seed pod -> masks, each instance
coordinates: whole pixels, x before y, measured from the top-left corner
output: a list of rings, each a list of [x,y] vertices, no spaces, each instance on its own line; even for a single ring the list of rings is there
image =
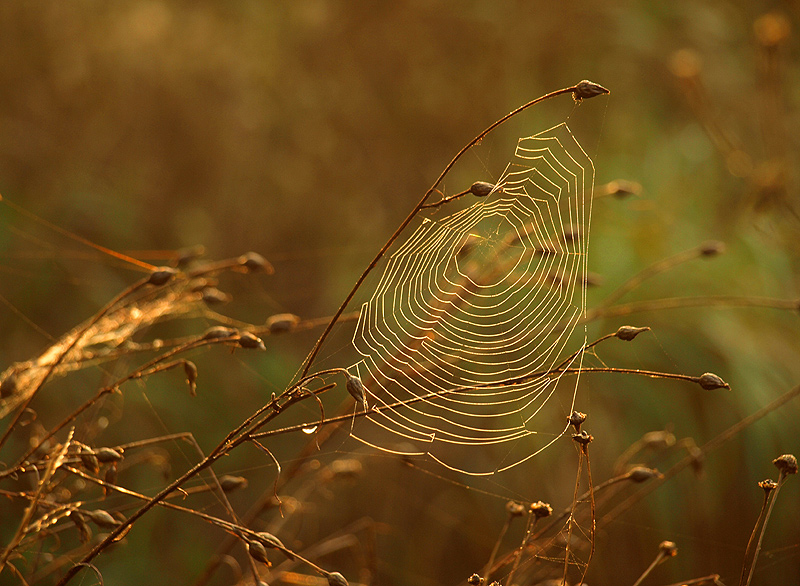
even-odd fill
[[[525,507],[522,504],[512,500],[511,500],[506,503],[505,508],[511,517],[518,517],[524,515],[526,511]]]
[[[583,80],[577,84],[573,93],[573,97],[576,102],[579,102],[584,99],[588,99],[596,96],[610,93],[610,91],[602,86],[588,80]]]
[[[267,274],[274,274],[274,268],[264,257],[257,253],[253,252],[248,252],[238,258],[238,263],[249,272],[264,272]]]
[[[487,182],[481,181],[477,181],[473,183],[469,190],[471,194],[477,197],[485,197],[489,195],[496,186]]]
[[[650,331],[650,327],[639,327],[629,326],[625,325],[620,327],[615,334],[616,337],[624,341],[630,341],[640,334],[646,331]]]
[[[367,410],[367,404],[364,386],[360,378],[356,376],[352,376],[349,372],[345,371],[345,375],[347,379],[346,384],[346,388],[350,395],[355,399],[357,403],[362,403]]]
[[[239,336],[238,343],[243,348],[252,349],[267,350],[263,342],[260,338],[253,334],[249,332],[241,332]]]
[[[115,462],[120,461],[123,457],[121,452],[111,448],[104,447],[94,449],[94,454],[95,454],[99,462],[104,463]]]
[[[777,488],[777,484],[774,480],[770,479],[765,479],[767,480],[760,481],[758,484],[759,487],[762,488],[767,495],[773,490]]]
[[[479,586],[483,583],[484,579],[479,575],[476,572],[469,577],[467,581],[470,586]]]
[[[659,544],[659,550],[669,557],[673,557],[677,555],[677,547],[675,543],[670,541],[664,541]]]
[[[270,334],[274,335],[289,332],[300,322],[300,318],[296,315],[290,313],[274,314],[268,318],[265,325],[269,330]]]
[[[87,543],[91,539],[92,533],[90,527],[81,513],[77,511],[72,511],[69,516],[78,529],[79,535],[79,540],[83,543]]]
[[[549,504],[542,501],[538,501],[531,504],[528,510],[537,518],[543,518],[548,517],[552,514],[553,510]]]
[[[585,447],[595,439],[584,430],[579,433],[573,434],[572,439],[577,443],[584,447]]]
[[[575,428],[576,432],[580,432],[580,427],[585,420],[586,420],[588,416],[582,412],[574,411],[573,412],[568,419],[569,424]]]
[[[349,586],[349,584],[342,574],[338,572],[332,572],[326,575],[328,582],[329,586]]]
[[[108,484],[115,485],[117,481],[117,474],[118,470],[116,461],[107,468],[104,477],[104,481]],[[103,487],[104,496],[107,496],[111,491],[110,487],[104,486]]]
[[[223,326],[213,326],[207,330],[204,334],[202,339],[206,340],[232,337],[238,334],[238,330],[231,328]]]
[[[719,376],[712,373],[705,373],[700,376],[697,382],[704,390],[713,390],[717,389],[722,388],[730,389],[730,386],[722,380]]]
[[[232,299],[232,296],[214,287],[206,287],[202,289],[202,299],[206,304],[211,305],[226,303]]]
[[[782,475],[798,474],[798,464],[794,455],[788,454],[784,454],[773,460],[773,464],[778,468]]]
[[[120,521],[116,520],[113,516],[106,511],[101,509],[98,509],[93,511],[86,511],[85,514],[89,519],[99,527],[110,529],[115,528],[120,525]]]
[[[248,483],[247,478],[238,476],[225,475],[219,478],[220,485],[223,491],[227,493],[238,489],[247,487]]]
[[[640,466],[630,469],[626,476],[629,480],[636,483],[641,483],[653,478],[661,478],[663,476],[658,470]]]
[[[156,268],[152,271],[147,283],[155,286],[161,286],[167,283],[177,274],[177,270],[171,267],[162,266]]]
[[[699,251],[703,257],[711,257],[716,256],[725,252],[725,243],[720,241],[711,240],[702,243],[699,247]]]
[[[176,254],[175,262],[177,266],[182,267],[187,265],[191,262],[201,257],[205,254],[205,248],[202,244],[179,249]]]
[[[82,465],[89,471],[93,473],[98,473],[100,466],[99,461],[96,455],[90,448],[86,446],[82,446],[79,455]]]
[[[267,552],[263,544],[258,541],[251,540],[247,540],[246,542],[249,555],[254,559],[265,564],[269,567],[273,566],[272,565],[267,556]]]
[[[256,534],[261,544],[267,548],[274,549],[279,549],[286,557],[292,561],[296,560],[296,556],[291,553],[277,537],[270,533],[266,532],[260,532]]]
[[[198,372],[196,365],[192,361],[186,360],[183,363],[184,369],[189,387],[191,397],[196,397],[196,383]]]

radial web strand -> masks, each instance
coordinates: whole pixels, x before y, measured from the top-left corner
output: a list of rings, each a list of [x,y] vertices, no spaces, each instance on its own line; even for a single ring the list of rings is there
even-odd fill
[[[586,333],[574,331],[586,309],[585,284],[594,166],[565,123],[518,141],[515,155],[489,196],[444,218],[426,219],[390,258],[372,297],[363,305],[353,341],[363,359],[352,368],[362,377],[372,412],[353,427],[354,438],[383,450],[409,454],[426,454],[449,468],[472,474],[488,474],[511,467],[534,456],[565,432],[564,419],[542,411],[557,390],[560,374],[548,372],[569,357],[571,367],[579,367]],[[494,446],[502,457],[495,463],[462,452],[482,446]],[[573,408],[578,377],[570,381],[561,410]]]

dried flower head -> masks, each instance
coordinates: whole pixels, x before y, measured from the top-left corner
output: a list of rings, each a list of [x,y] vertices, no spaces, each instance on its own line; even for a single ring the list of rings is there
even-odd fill
[[[237,259],[240,265],[245,268],[249,272],[264,272],[267,274],[274,274],[274,267],[260,254],[253,252],[248,252]]]
[[[531,504],[529,508],[530,513],[532,514],[537,518],[543,518],[548,517],[552,514],[553,510],[549,504],[542,501],[538,501]]]
[[[730,389],[730,386],[721,379],[718,375],[711,373],[705,373],[700,376],[697,382],[704,390],[713,390],[717,389],[722,388]]]
[[[770,479],[766,479],[759,482],[758,486],[763,489],[767,496],[773,490],[777,488],[777,484],[774,480]]]
[[[164,266],[155,268],[151,273],[147,282],[151,285],[157,286],[161,286],[167,283],[177,274],[177,270],[171,267]]]
[[[578,411],[574,411],[568,418],[568,423],[574,427],[578,433],[582,424],[588,418],[587,414]]]
[[[627,478],[633,482],[640,483],[644,482],[652,478],[663,478],[663,475],[656,469],[639,466],[633,468],[626,473]]]
[[[326,575],[328,582],[329,586],[349,586],[348,582],[341,573],[337,572],[332,572]]]
[[[489,195],[496,186],[487,182],[481,181],[477,181],[473,183],[469,190],[471,194],[477,197],[485,197]]]
[[[296,315],[290,313],[274,314],[268,318],[265,324],[271,335],[280,334],[290,332],[300,322],[300,318]]]
[[[223,491],[227,493],[238,489],[247,487],[249,481],[245,477],[229,475],[225,475],[219,478],[219,482]]]
[[[516,517],[521,516],[525,514],[526,510],[525,506],[520,503],[516,501],[511,500],[506,503],[505,508],[511,517]]]
[[[264,343],[259,337],[255,335],[250,332],[241,332],[239,336],[238,343],[242,348],[253,349],[266,350]]]
[[[469,577],[467,581],[470,586],[479,586],[483,583],[484,579],[479,575],[476,572]]]
[[[364,386],[360,378],[352,375],[348,372],[344,370],[346,378],[346,388],[350,395],[359,403],[363,404],[365,409],[367,409],[367,403]]]
[[[700,243],[699,250],[702,256],[707,257],[712,257],[724,253],[726,248],[724,242],[713,240]]]
[[[664,555],[669,557],[673,557],[677,555],[677,547],[675,543],[670,541],[664,541],[659,544],[659,549]]]
[[[600,95],[608,94],[611,92],[602,86],[588,80],[583,80],[575,86],[575,90],[573,92],[573,99],[578,103],[584,99],[588,99]]]
[[[619,328],[615,334],[615,337],[624,341],[632,341],[635,337],[644,332],[650,331],[650,327],[645,326],[643,327],[637,327],[626,325]]]
[[[584,430],[579,433],[573,434],[572,439],[583,447],[585,448],[590,443],[594,440],[593,436]]]
[[[269,567],[272,565],[267,556],[266,550],[264,546],[261,542],[253,540],[246,540],[247,548],[249,555],[254,559],[265,564]]]
[[[786,476],[798,473],[798,464],[794,455],[788,454],[784,454],[773,460],[773,464],[777,467],[781,474],[781,475]]]

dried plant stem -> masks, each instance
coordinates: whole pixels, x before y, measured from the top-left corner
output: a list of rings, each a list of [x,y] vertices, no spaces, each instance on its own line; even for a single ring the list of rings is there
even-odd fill
[[[677,266],[686,262],[700,257],[704,255],[704,244],[691,249],[687,250],[667,258],[660,260],[637,273],[621,285],[598,304],[595,310],[610,306],[631,291],[637,288],[645,281],[659,274],[667,271]]]
[[[784,310],[798,310],[800,303],[797,299],[781,299],[757,297],[733,296],[701,296],[698,297],[668,298],[628,303],[609,307],[599,307],[588,310],[586,316],[578,323],[586,323],[605,318],[625,316],[637,313],[689,307],[759,307]]]
[[[537,104],[560,95],[570,94],[577,95],[580,83],[541,96],[519,107],[501,118],[492,124],[463,147],[446,166],[432,186],[427,191],[422,198],[383,246],[358,279],[304,361],[299,376],[303,377],[308,373],[319,350],[342,314],[364,281],[387,251],[416,216],[424,207],[428,199],[437,189],[443,179],[468,150],[477,144],[496,128],[514,116]]]
[[[745,562],[739,584],[739,586],[749,586],[752,579],[757,561],[761,548],[767,525],[771,515],[780,490],[786,479],[787,475],[785,471],[781,470],[778,482],[770,497],[766,494],[764,505],[769,501],[769,505],[764,516],[759,535],[754,551],[752,555],[752,560],[749,565],[749,569],[745,580],[745,572],[747,568],[747,556],[749,551],[746,552]],[[748,543],[748,551],[750,545]],[[756,527],[759,527],[757,522]]]
[[[755,565],[755,559],[753,555],[756,537],[759,527],[761,527],[769,506],[771,492],[765,492],[763,503],[747,545],[742,570],[740,577],[739,585],[742,586],[746,583],[749,583],[749,579],[751,575],[748,570]]]
[[[504,524],[496,541],[485,568],[483,575],[483,583],[487,584],[500,546],[511,524],[513,517],[509,514]],[[521,552],[525,546],[527,537],[530,533],[532,526],[536,522],[536,518],[531,513],[528,523],[528,528],[526,532],[526,538],[523,539],[523,543],[517,551],[517,560],[521,556]],[[506,584],[511,585],[514,571],[513,569]]]
[[[656,557],[638,579],[636,580],[632,586],[640,586],[640,585],[652,571],[656,567],[665,560],[669,556],[664,550],[660,550]]]
[[[772,402],[734,424],[699,448],[699,455],[705,455],[722,446],[755,422],[778,409],[800,395],[800,385],[794,387]],[[654,490],[686,468],[692,465],[697,456],[692,455],[686,457],[667,470],[663,475],[644,486],[601,518],[598,525],[602,527],[616,518],[644,498]]]

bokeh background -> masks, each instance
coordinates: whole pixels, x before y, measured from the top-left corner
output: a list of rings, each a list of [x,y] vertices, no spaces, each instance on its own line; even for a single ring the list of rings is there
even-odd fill
[[[222,312],[255,325],[282,311],[313,319],[332,314],[365,266],[461,146],[500,116],[534,97],[588,78],[612,90],[577,107],[568,96],[540,105],[483,141],[445,181],[447,193],[500,176],[515,139],[567,121],[595,163],[597,185],[624,178],[641,184],[641,192],[628,198],[605,197],[595,201],[589,265],[601,283],[590,290],[590,307],[651,263],[715,238],[727,244],[724,256],[688,262],[634,290],[624,301],[710,295],[797,299],[800,272],[798,3],[743,1],[387,2],[166,2],[137,0],[128,2],[7,2],[0,4],[0,192],[5,199],[73,234],[155,264],[168,261],[170,251],[202,243],[210,259],[257,251],[274,263],[275,275],[225,278],[220,286],[234,296]],[[298,512],[281,527],[280,538],[302,549],[342,530],[356,542],[319,559],[357,583],[459,584],[485,564],[506,516],[503,499],[547,500],[559,509],[571,503],[577,457],[568,440],[507,476],[478,481],[428,467],[441,479],[347,442],[347,432],[316,454],[320,464],[357,457],[363,468],[359,477],[297,499]],[[686,373],[716,372],[733,387],[729,393],[704,393],[689,385],[621,376],[584,379],[580,408],[589,413],[595,438],[592,467],[596,480],[607,478],[614,460],[643,433],[662,428],[702,444],[800,382],[798,311],[708,306],[689,309],[662,309],[592,322],[590,339],[630,322],[654,329],[631,345],[602,347],[596,360],[605,365]],[[770,461],[781,453],[800,451],[796,400],[752,426],[707,458],[699,475],[687,471],[602,530],[587,583],[632,583],[650,562],[664,538],[678,542],[679,554],[650,579],[663,584],[713,573],[734,584],[762,498],[755,482],[777,474]],[[0,368],[33,357],[141,275],[0,202]],[[209,351],[200,362],[199,397],[191,399],[176,379],[147,382],[106,407],[109,425],[92,437],[99,446],[190,430],[205,450],[290,380],[320,331],[314,330],[268,340],[267,352],[257,356]],[[97,562],[108,584],[191,583],[213,555],[222,535],[193,519],[157,512],[140,522],[120,546]],[[790,479],[776,506],[755,578],[761,583],[800,581],[800,485]],[[44,428],[90,395],[107,371],[56,381],[33,405]],[[233,505],[244,509],[275,480],[275,468],[261,452],[250,450],[225,461],[221,471],[247,475],[251,484]],[[165,448],[164,465],[119,478],[144,491],[185,468],[193,453]],[[355,361],[346,323],[322,350],[319,366],[346,366]],[[271,447],[286,467],[309,438],[288,436]],[[1,457],[7,464],[26,437],[20,434]],[[682,455],[672,452],[652,462],[662,468]],[[313,475],[285,488],[290,497]],[[178,332],[201,331],[191,323],[174,326]],[[230,583],[223,570],[211,583]],[[16,528],[2,519],[0,535]],[[122,373],[138,359],[112,367]]]

